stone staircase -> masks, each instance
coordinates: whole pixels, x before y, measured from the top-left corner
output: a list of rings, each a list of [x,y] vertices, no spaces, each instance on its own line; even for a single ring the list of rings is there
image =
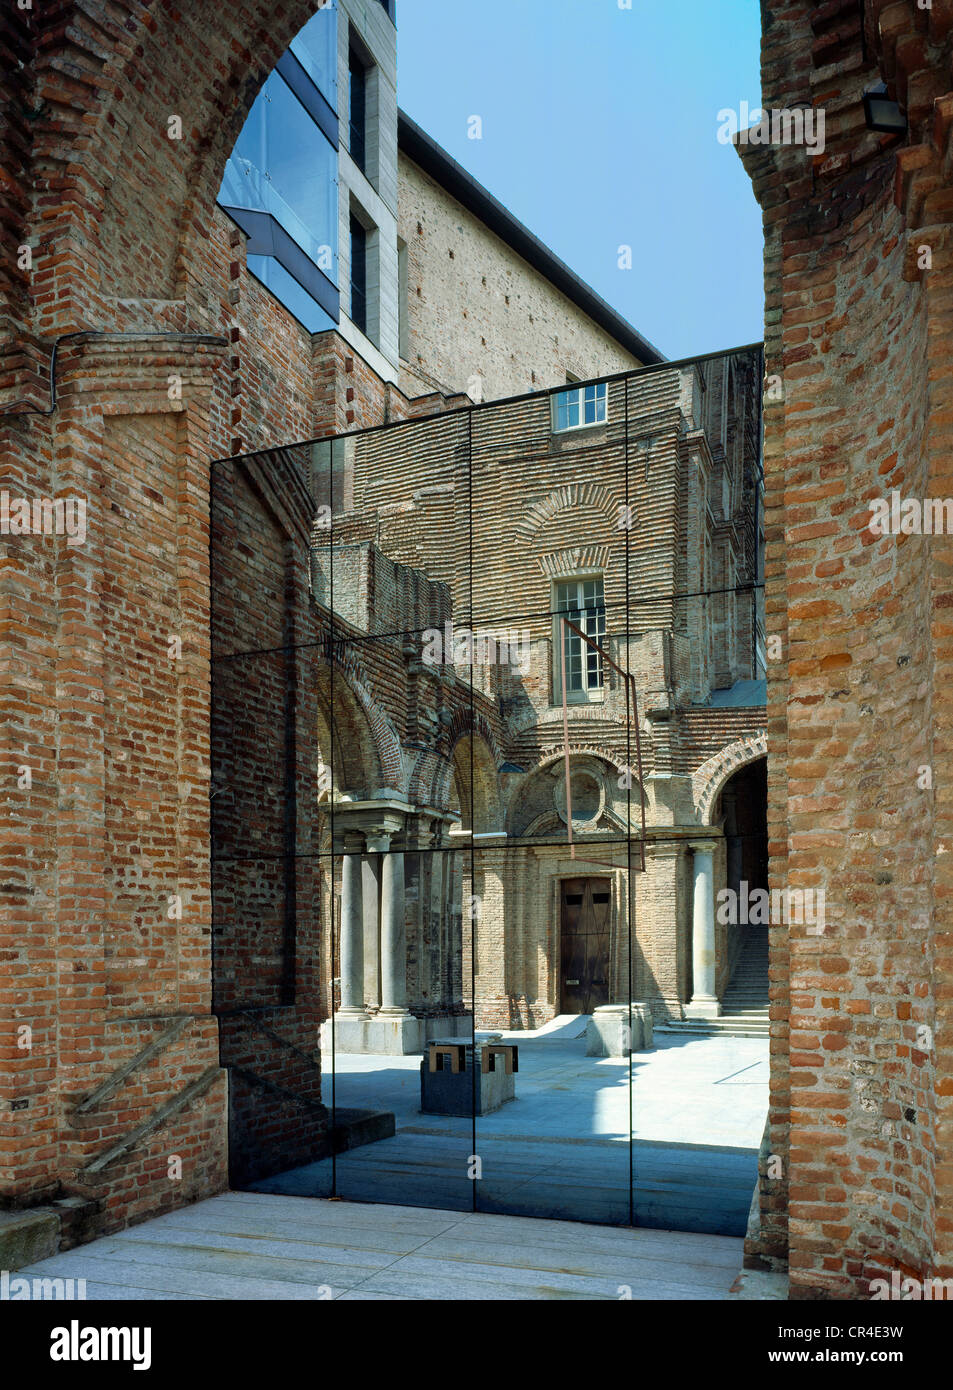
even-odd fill
[[[703,1036],[767,1037],[769,1033],[768,929],[749,925],[728,986],[722,998],[722,1015],[712,1020],[688,1019],[657,1026],[658,1030]]]

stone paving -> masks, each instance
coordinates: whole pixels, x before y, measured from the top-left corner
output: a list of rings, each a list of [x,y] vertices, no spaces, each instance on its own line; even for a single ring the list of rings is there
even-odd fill
[[[726,1300],[742,1264],[742,1242],[738,1239],[641,1229],[626,1229],[486,1214],[466,1214],[403,1206],[371,1205],[249,1193],[227,1193],[21,1269],[18,1275],[85,1279],[87,1300],[485,1300]]]
[[[88,1299],[319,1299],[368,1300],[725,1299],[738,1296],[785,1297],[784,1292],[739,1294],[743,1228],[754,1184],[767,1098],[767,1041],[760,1039],[656,1037],[656,1047],[632,1057],[632,1114],[635,1228],[629,1221],[628,1070],[626,1060],[587,1058],[580,1020],[547,1033],[506,1035],[520,1046],[517,1099],[477,1122],[477,1149],[483,1163],[476,1214],[466,1167],[473,1147],[471,1121],[419,1113],[419,1057],[338,1056],[337,1105],[393,1110],[396,1136],[340,1155],[335,1162],[315,1163],[263,1181],[254,1192],[224,1194],[29,1266],[19,1274],[84,1279]],[[334,1176],[338,1200],[326,1200]]]

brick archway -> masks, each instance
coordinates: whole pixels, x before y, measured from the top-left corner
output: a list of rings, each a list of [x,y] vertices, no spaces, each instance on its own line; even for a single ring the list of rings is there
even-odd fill
[[[12,200],[24,242],[35,241],[33,271],[7,270],[16,260],[5,257],[2,288],[14,305],[17,328],[45,337],[80,329],[126,326],[138,320],[172,328],[209,327],[201,315],[202,275],[209,225],[225,161],[258,90],[293,36],[320,6],[315,0],[291,0],[277,8],[263,0],[212,9],[120,1],[108,9],[71,3],[3,10],[3,40],[23,68],[8,64],[18,86],[0,131],[1,167],[16,172]],[[169,139],[172,117],[181,117],[182,139]],[[36,321],[29,323],[31,299]]]
[[[766,733],[756,737],[737,741],[721,751],[701,765],[692,776],[692,789],[697,819],[700,825],[710,824],[718,796],[728,779],[741,768],[768,755]]]

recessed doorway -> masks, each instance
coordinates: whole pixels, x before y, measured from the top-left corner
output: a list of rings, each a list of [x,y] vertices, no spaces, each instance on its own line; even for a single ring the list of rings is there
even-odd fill
[[[610,878],[580,878],[562,880],[560,891],[560,1014],[591,1014],[594,1009],[609,1002],[609,947],[611,884]]]

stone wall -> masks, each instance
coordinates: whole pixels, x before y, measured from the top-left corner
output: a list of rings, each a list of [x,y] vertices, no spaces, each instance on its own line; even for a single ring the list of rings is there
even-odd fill
[[[434,389],[471,393],[475,399],[489,400],[564,384],[568,373],[581,380],[621,371],[639,364],[634,357],[402,152],[399,158],[398,234],[406,245],[407,342],[402,352],[400,385],[409,397]]]

